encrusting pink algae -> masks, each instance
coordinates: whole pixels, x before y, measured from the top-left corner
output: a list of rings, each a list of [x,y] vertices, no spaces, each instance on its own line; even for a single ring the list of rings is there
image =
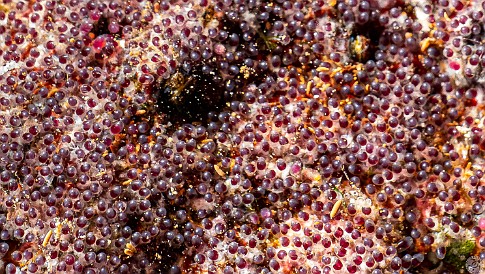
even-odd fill
[[[479,0],[221,0],[113,1],[90,0],[3,0],[0,4],[0,273],[223,273],[287,273],[308,274],[331,273],[483,273],[485,257],[485,91],[485,1]]]

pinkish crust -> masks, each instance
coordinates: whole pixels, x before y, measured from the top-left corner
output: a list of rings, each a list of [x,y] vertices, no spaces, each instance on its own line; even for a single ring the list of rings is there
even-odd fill
[[[485,262],[484,209],[485,108],[484,104],[485,46],[482,40],[485,1],[378,1],[372,0],[306,1],[221,0],[119,1],[76,0],[64,1],[36,1],[4,0],[0,6],[0,260],[0,273],[65,273],[372,273],[462,271],[467,257],[477,256]],[[448,260],[451,247],[471,242],[476,243],[455,261]]]

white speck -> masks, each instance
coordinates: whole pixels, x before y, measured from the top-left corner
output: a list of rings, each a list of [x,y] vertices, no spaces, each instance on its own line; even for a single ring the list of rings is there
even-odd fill
[[[4,65],[0,67],[0,75],[2,75],[11,70],[20,68],[21,64],[14,61],[9,61]]]

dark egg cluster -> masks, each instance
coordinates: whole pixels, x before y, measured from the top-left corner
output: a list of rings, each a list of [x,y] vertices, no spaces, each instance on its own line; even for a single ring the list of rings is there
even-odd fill
[[[309,274],[338,273],[478,273],[485,270],[485,132],[485,0],[147,0],[109,1],[93,0],[37,1],[5,0],[0,3],[0,273],[26,273],[288,273]]]

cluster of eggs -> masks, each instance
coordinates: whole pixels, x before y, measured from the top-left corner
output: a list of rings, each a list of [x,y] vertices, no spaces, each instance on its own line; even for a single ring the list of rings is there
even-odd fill
[[[431,1],[368,0],[292,1],[233,0],[101,1],[94,0],[38,1],[4,0],[0,6],[0,267],[6,273],[401,273],[417,271],[465,271],[467,258],[485,261],[484,169],[485,119],[483,80],[484,52],[484,1],[447,0]]]

